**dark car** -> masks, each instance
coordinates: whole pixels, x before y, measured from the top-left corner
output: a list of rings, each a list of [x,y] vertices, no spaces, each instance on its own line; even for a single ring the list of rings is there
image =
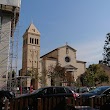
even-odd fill
[[[51,87],[47,87],[41,88],[32,92],[31,94],[36,95],[36,97],[44,97],[57,96],[61,96],[74,97],[76,96],[76,94],[72,89],[68,87],[58,86],[49,86]]]
[[[56,86],[49,86],[51,87],[46,87],[40,88],[36,90],[33,91],[33,92],[26,94],[24,94],[15,98],[15,101],[17,102],[15,102],[18,107],[19,107],[19,103],[20,99],[23,105],[24,102],[24,106],[25,105],[25,101],[27,105],[23,107],[21,108],[24,110],[37,110],[35,109],[39,106],[38,102],[40,101],[40,105],[42,101],[42,105],[43,109],[44,110],[46,109],[47,110],[46,108],[53,108],[50,110],[65,110],[65,107],[69,107],[67,105],[70,101],[68,97],[74,97],[75,92],[68,87]]]
[[[106,95],[106,96],[110,94],[110,86],[102,86],[98,87],[88,92],[80,94],[79,97],[80,99],[81,97],[83,105],[87,105],[89,103],[90,99],[90,98],[95,97],[101,97],[105,95]]]
[[[106,95],[110,94],[110,86],[102,86],[98,87],[88,92],[80,94],[81,97],[88,97],[97,96]]]
[[[0,97],[7,97],[5,98],[11,99],[15,97],[15,94],[11,91],[5,90],[1,90],[0,93]]]
[[[80,87],[79,92],[80,93],[82,93],[89,92],[89,88],[87,87]]]

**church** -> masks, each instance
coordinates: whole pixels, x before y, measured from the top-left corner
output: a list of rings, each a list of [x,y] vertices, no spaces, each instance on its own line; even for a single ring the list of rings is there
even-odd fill
[[[22,69],[20,71],[20,76],[30,76],[31,78],[31,85],[33,85],[35,89],[46,86],[50,86],[52,85],[52,81],[50,77],[49,78],[47,74],[51,67],[51,66],[55,67],[58,64],[60,64],[61,67],[65,68],[65,72],[66,72],[68,75],[69,73],[74,80],[75,82],[78,77],[78,76],[84,73],[86,69],[86,62],[84,61],[80,61],[75,58],[77,58],[76,55],[77,50],[73,48],[66,44],[66,45],[56,48],[42,56],[40,56],[40,43],[43,41],[40,41],[40,33],[36,27],[35,27],[33,23],[31,23],[29,27],[26,30],[23,36],[23,40],[22,55]],[[67,85],[67,81],[66,83],[59,84],[62,86]],[[58,82],[58,81],[59,80],[55,81]],[[56,84],[55,84],[56,86],[58,85]]]

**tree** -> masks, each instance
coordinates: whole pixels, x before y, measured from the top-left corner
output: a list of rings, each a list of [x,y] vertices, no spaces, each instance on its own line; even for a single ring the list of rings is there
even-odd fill
[[[95,86],[99,84],[103,84],[101,83],[106,82],[108,83],[109,82],[109,78],[103,69],[100,65],[101,64],[94,64],[90,65],[87,69],[85,73],[81,78],[82,81],[83,79],[83,84],[87,86]]]
[[[40,79],[40,83],[42,86],[43,87],[47,86],[46,80],[48,73],[48,72],[45,68],[41,73],[43,74],[38,78]]]
[[[64,83],[68,86],[72,86],[70,85],[74,83],[74,78],[70,72],[67,72],[65,67],[61,67],[61,66],[62,65],[58,64],[55,66],[51,65],[48,71],[48,76],[51,80],[51,85],[55,86],[56,85],[60,86]]]
[[[14,78],[16,74],[15,70],[12,70],[12,72],[8,72],[8,78]]]
[[[110,33],[108,33],[107,35],[106,33],[106,38],[105,42],[104,47],[103,60],[99,61],[99,63],[102,63],[108,66],[110,66]]]
[[[56,85],[61,85],[61,84],[65,79],[65,70],[66,72],[65,68],[60,66],[60,64],[55,65],[57,66],[50,65],[50,67],[48,71],[48,77],[51,78],[51,85],[55,86]]]
[[[31,78],[31,85],[33,85],[33,88],[36,89],[38,88],[38,78],[39,80],[38,75],[38,69],[36,68],[31,68],[27,71],[26,76],[30,76]]]
[[[15,87],[16,87],[15,79],[16,73],[14,69],[12,71],[8,72],[8,76],[7,87],[9,87],[10,91],[11,90]]]

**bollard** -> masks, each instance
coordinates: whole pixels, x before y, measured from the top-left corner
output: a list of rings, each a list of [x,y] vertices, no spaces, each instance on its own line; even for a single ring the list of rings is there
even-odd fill
[[[8,98],[5,102],[5,110],[8,110],[8,106],[9,100]]]
[[[43,110],[42,107],[42,99],[40,98],[36,99],[38,100],[38,106],[37,110]]]
[[[14,110],[15,105],[14,104],[14,100],[13,98],[10,102],[10,110]]]
[[[93,108],[94,106],[94,100],[95,96],[89,98],[90,102],[90,105],[89,106]]]
[[[56,105],[56,97],[53,97],[53,105],[52,103],[53,107],[53,109]]]
[[[48,104],[49,104],[48,108],[49,106],[48,110],[52,110],[52,105],[53,105],[52,101],[52,97],[48,99]]]
[[[81,96],[79,99],[79,106],[82,106],[83,101]]]

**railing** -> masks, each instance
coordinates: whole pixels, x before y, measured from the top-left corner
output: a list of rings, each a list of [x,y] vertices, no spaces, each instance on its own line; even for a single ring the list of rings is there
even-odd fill
[[[66,100],[67,104],[66,102],[67,106],[72,107],[79,108],[83,107],[81,108],[86,107],[88,107],[92,109],[90,110],[95,109],[99,109],[103,107],[104,105],[105,107],[107,103],[108,104],[110,105],[110,96],[103,95],[101,96],[91,97],[87,99],[85,99],[81,97],[76,99],[76,100],[73,98],[67,98]]]
[[[29,98],[21,99],[14,99],[11,103],[11,105],[10,110],[65,110],[66,103],[65,102],[65,97],[44,97],[46,98],[41,98],[33,99]]]
[[[108,96],[102,95],[104,96],[92,97],[87,100],[82,99],[84,98],[79,98],[75,99],[72,97],[56,96],[55,98],[54,96],[52,97],[39,98],[33,99],[31,97],[21,98],[11,100],[10,104],[9,101],[6,101],[3,108],[5,110],[72,110],[76,108],[81,110],[81,109],[85,108],[89,108],[89,110],[90,110],[91,107],[91,110],[96,109],[104,108],[102,107],[106,105],[104,104],[108,102],[110,103],[110,96]],[[101,109],[102,110],[104,109]]]

